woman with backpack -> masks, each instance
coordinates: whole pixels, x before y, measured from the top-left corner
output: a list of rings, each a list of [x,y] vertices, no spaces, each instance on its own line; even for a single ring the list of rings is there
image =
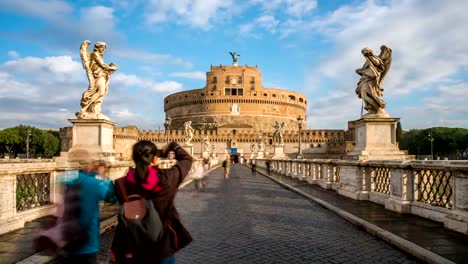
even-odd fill
[[[160,152],[154,143],[144,140],[134,144],[132,157],[135,163],[135,169],[130,169],[126,176],[117,180],[115,186],[115,193],[121,205],[118,216],[118,223],[112,245],[112,254],[111,260],[117,263],[135,263],[170,264],[175,263],[174,254],[192,241],[191,236],[182,224],[174,204],[174,199],[179,187],[191,168],[193,159],[186,151],[175,142],[170,143]],[[171,169],[159,169],[155,167],[159,155],[165,157],[170,151],[174,151],[177,162]]]

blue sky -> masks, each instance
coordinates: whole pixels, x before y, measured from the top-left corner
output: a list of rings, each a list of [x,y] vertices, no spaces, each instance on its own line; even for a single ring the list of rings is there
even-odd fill
[[[230,50],[240,53],[239,64],[258,65],[263,75],[263,86],[270,88],[280,88],[300,92],[306,95],[309,103],[307,127],[317,129],[345,129],[348,120],[359,119],[361,102],[354,93],[359,76],[353,71],[365,62],[360,52],[363,47],[370,47],[378,54],[380,45],[385,44],[393,49],[392,66],[383,83],[387,110],[392,117],[400,117],[404,129],[444,126],[468,128],[468,37],[466,33],[468,1],[408,0],[380,1],[276,0],[82,0],[73,1],[52,0],[0,0],[0,129],[20,124],[27,124],[43,128],[57,128],[71,125],[67,120],[80,110],[79,103],[82,93],[87,87],[87,80],[79,56],[79,45],[87,38],[93,43],[104,40],[108,46],[104,61],[116,63],[119,69],[111,78],[109,92],[104,101],[103,112],[120,126],[136,125],[141,129],[159,129],[164,121],[163,98],[167,95],[179,91],[203,88],[206,71],[213,65],[231,65]]]

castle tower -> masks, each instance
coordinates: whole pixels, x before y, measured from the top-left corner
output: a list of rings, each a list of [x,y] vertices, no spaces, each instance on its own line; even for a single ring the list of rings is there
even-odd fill
[[[216,129],[270,131],[274,130],[275,121],[287,123],[287,130],[297,130],[297,119],[299,115],[306,117],[307,101],[304,95],[286,90],[262,87],[262,76],[257,66],[211,66],[210,71],[206,73],[206,83],[204,88],[171,94],[164,99],[164,108],[167,116],[171,116],[172,122],[171,129],[183,129],[184,122],[192,120],[192,125],[195,129],[206,130]]]

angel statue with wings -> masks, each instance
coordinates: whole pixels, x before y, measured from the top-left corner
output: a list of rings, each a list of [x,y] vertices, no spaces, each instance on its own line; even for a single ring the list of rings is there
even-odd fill
[[[274,135],[273,136],[275,143],[281,145],[285,142],[283,142],[283,137],[282,132],[284,128],[285,127],[287,126],[285,122],[282,122],[281,124],[277,121],[275,121],[275,125],[273,126],[275,129]]]
[[[89,83],[88,89],[83,94],[80,104],[82,108],[80,112],[76,113],[76,116],[81,119],[105,119],[109,120],[109,118],[101,113],[101,109],[104,95],[107,95],[110,76],[113,73],[118,69],[116,65],[112,63],[108,65],[104,62],[103,57],[104,52],[106,49],[106,43],[102,42],[97,42],[95,43],[93,52],[88,51],[88,47],[90,44],[90,40],[86,40],[81,44],[80,51],[80,55],[84,69],[85,69]]]
[[[382,44],[380,54],[379,56],[375,56],[370,48],[365,48],[361,50],[366,60],[362,68],[356,70],[356,73],[361,76],[360,80],[355,91],[359,98],[363,99],[364,108],[368,113],[365,115],[374,115],[389,116],[385,111],[386,104],[385,101],[381,99],[384,90],[381,84],[387,73],[391,65],[392,57],[392,50],[388,47]]]
[[[236,53],[236,52],[229,52],[233,60],[233,66],[238,66],[238,57],[241,55]]]

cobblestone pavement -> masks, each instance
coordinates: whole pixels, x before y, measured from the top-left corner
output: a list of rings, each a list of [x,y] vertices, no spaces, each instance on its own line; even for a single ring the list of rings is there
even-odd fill
[[[373,237],[320,206],[295,193],[288,191],[260,174],[252,176],[249,168],[236,164],[231,167],[231,177],[224,181],[221,168],[213,171],[208,178],[208,184],[203,192],[196,192],[191,184],[179,192],[175,201],[183,221],[195,240],[176,255],[177,264],[212,263],[232,264],[274,263],[418,263],[414,258]],[[99,257],[100,262],[108,258],[108,249],[113,233],[103,235],[103,250]]]

